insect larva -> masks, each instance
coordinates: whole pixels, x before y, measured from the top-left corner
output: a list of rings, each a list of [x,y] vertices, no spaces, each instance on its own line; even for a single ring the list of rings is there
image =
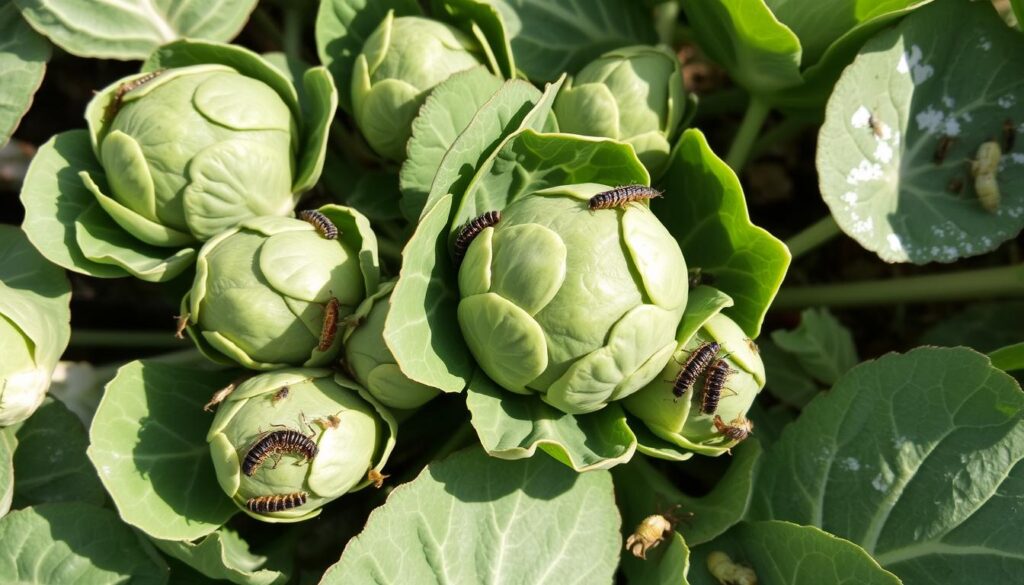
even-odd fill
[[[1013,121],[1011,118],[1006,118],[1003,123],[1003,142],[1002,147],[1004,152],[1009,152],[1013,150],[1015,143],[1017,131]]]
[[[117,88],[112,99],[105,110],[103,121],[104,123],[112,120],[119,110],[122,104],[124,96],[129,92],[142,86],[164,73],[166,69],[159,69],[131,81],[123,83]]]
[[[281,386],[273,395],[271,399],[272,404],[276,404],[280,401],[288,397],[290,393],[290,390],[288,386]]]
[[[984,142],[979,148],[976,160],[971,162],[971,172],[974,178],[974,184],[977,197],[982,207],[989,212],[997,212],[1001,197],[996,177],[1002,154],[999,143],[992,141]]]
[[[947,185],[947,191],[954,194],[960,194],[962,191],[964,186],[964,182],[962,178],[958,176],[953,176],[950,180]]]
[[[703,392],[701,398],[701,406],[700,411],[704,414],[713,414],[717,409],[723,388],[727,379],[731,372],[730,368],[724,360],[718,358],[710,367],[705,382]]]
[[[707,556],[706,560],[708,571],[718,582],[733,585],[757,585],[758,581],[757,576],[753,569],[735,562],[724,552],[719,551],[711,551]]]
[[[659,514],[654,514],[643,519],[636,527],[634,531],[626,540],[625,546],[636,558],[646,559],[646,552],[658,546],[673,529],[673,522],[668,518]]]
[[[674,381],[672,392],[677,399],[681,397],[694,383],[699,375],[707,368],[720,349],[720,345],[716,342],[706,342],[694,349],[689,356]]]
[[[339,232],[336,226],[322,213],[316,210],[304,210],[298,213],[300,219],[311,224],[322,237],[329,240],[335,240],[338,236]]]
[[[377,490],[382,487],[385,479],[387,479],[391,475],[383,474],[375,469],[370,469],[367,474],[367,478]]]
[[[742,417],[738,417],[731,421],[727,426],[719,415],[714,415],[713,424],[718,432],[732,440],[739,441],[746,439],[753,430],[753,422],[748,419]]]
[[[260,513],[266,513],[279,512],[298,507],[305,504],[307,500],[307,493],[303,491],[293,493],[254,497],[247,500],[246,505],[247,509],[253,512]]]
[[[607,209],[622,206],[631,202],[650,199],[661,196],[662,192],[653,188],[641,185],[631,185],[621,187],[600,193],[590,198],[589,203],[589,210]]]
[[[317,349],[322,352],[327,351],[333,343],[338,326],[338,320],[340,305],[337,298],[332,297],[325,306],[322,328]]]
[[[261,436],[247,453],[242,466],[243,473],[251,477],[262,465],[269,456],[287,453],[294,453],[300,455],[306,460],[310,461],[318,454],[318,448],[311,437],[290,429],[269,432]]]
[[[456,265],[460,263],[473,239],[487,227],[491,227],[499,223],[501,219],[501,215],[500,211],[495,210],[488,211],[470,221],[462,227],[457,236],[454,243],[454,253]]]
[[[324,430],[329,428],[333,429],[338,427],[341,421],[339,417],[335,415],[331,414],[323,418],[319,418],[312,421],[319,426]]]
[[[953,137],[944,134],[938,140],[935,151],[933,155],[933,162],[937,165],[941,165],[945,159],[947,154],[955,139]]]

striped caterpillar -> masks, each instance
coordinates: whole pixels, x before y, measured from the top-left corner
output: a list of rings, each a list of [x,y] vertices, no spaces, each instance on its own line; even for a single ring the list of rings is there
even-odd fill
[[[600,193],[590,198],[589,203],[589,209],[593,210],[606,209],[623,206],[631,202],[650,199],[661,196],[663,192],[643,185],[630,185],[621,187]]]
[[[491,227],[499,223],[501,219],[501,215],[500,211],[495,210],[488,211],[470,221],[462,227],[457,236],[454,243],[454,253],[456,265],[460,264],[464,257],[473,239],[487,227]]]
[[[716,342],[707,342],[694,349],[677,376],[673,385],[673,393],[676,398],[680,398],[694,383],[699,375],[707,368],[720,349],[720,345]]]
[[[268,457],[279,454],[294,453],[301,455],[305,459],[310,461],[318,454],[318,448],[311,437],[294,430],[289,429],[268,432],[261,436],[247,453],[243,462],[242,470],[245,475],[251,477],[261,467]]]
[[[304,210],[298,213],[300,219],[311,224],[322,237],[329,240],[333,240],[338,237],[339,231],[335,225],[322,213],[316,210]]]
[[[265,496],[261,496],[248,499],[246,503],[246,508],[251,511],[257,513],[266,513],[279,512],[298,507],[306,503],[307,499],[307,493],[303,491],[293,493]]]

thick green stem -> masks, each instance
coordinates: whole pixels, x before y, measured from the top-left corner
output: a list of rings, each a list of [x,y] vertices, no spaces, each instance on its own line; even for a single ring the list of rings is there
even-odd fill
[[[750,101],[743,119],[727,155],[725,161],[738,174],[748,160],[750,152],[771,109],[770,105],[753,95]]]
[[[1006,297],[1024,297],[1024,264],[944,274],[828,285],[812,286],[782,289],[772,306],[773,309],[795,309],[816,306],[843,307],[945,301],[973,300]]]
[[[301,61],[302,60],[303,12],[298,6],[284,9],[284,23],[283,46],[284,51],[287,56],[293,59]]]
[[[69,345],[75,347],[126,347],[152,349],[167,348],[182,349],[189,346],[189,341],[175,338],[173,331],[138,331],[73,329]]]
[[[836,237],[842,233],[833,216],[829,215],[786,240],[785,244],[789,249],[794,260],[804,255]]]

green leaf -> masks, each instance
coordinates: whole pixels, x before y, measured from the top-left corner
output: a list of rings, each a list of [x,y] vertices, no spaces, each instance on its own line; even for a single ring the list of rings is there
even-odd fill
[[[192,540],[213,532],[238,510],[221,489],[217,481],[206,438],[212,415],[203,412],[203,406],[214,392],[228,384],[236,373],[204,371],[142,360],[126,363],[108,385],[92,423],[88,455],[123,519],[152,537],[167,540]]]
[[[203,575],[212,579],[223,580],[242,585],[267,585],[283,583],[288,577],[277,571],[263,569],[268,558],[250,553],[248,545],[237,533],[227,529],[221,529],[204,537],[196,543],[161,540],[153,540],[156,547],[166,554],[184,563]]]
[[[848,370],[857,364],[859,360],[851,333],[825,308],[814,308],[801,311],[801,322],[795,330],[777,330],[772,332],[771,338],[780,349],[794,356],[801,368],[814,379],[831,386]]]
[[[784,278],[791,259],[790,253],[782,242],[750,221],[741,185],[735,173],[710,149],[704,136],[698,129],[688,129],[684,133],[673,154],[669,168],[663,179],[666,196],[653,200],[651,207],[679,242],[689,269],[700,268],[701,274],[713,277],[713,285],[735,299],[735,305],[724,310],[752,339],[758,336],[764,317]]]
[[[1024,118],[1024,38],[1006,27],[989,3],[937,1],[911,14],[897,26],[869,40],[836,85],[818,141],[817,164],[823,196],[840,228],[864,247],[890,262],[950,262],[990,251],[1017,235],[1024,226],[1024,192],[1008,187],[1024,179],[1024,154],[1004,153],[995,180],[1003,195],[997,211],[988,212],[981,206],[969,164],[985,141],[1003,141],[1004,125]],[[950,140],[943,158],[939,155],[946,140]]]
[[[498,3],[487,0],[432,0],[432,6],[435,16],[450,21],[470,34],[479,42],[493,71],[506,79],[513,79],[518,75],[502,14],[498,7]]]
[[[93,467],[85,456],[88,439],[85,429],[80,420],[59,401],[49,400],[18,428],[15,434],[18,449],[14,452],[14,464],[18,472],[15,478],[15,502],[20,507],[53,502],[81,502],[102,506],[106,499],[106,494]]]
[[[990,353],[990,357],[994,366],[1005,371],[1013,371],[1024,370],[1024,342],[1020,342],[1009,346],[1004,347]]]
[[[1024,539],[1018,537],[1024,522],[1024,464],[1024,396],[1015,380],[992,366],[987,357],[964,348],[920,348],[903,355],[891,354],[851,369],[831,391],[814,399],[771,449],[763,465],[750,516],[755,519],[780,519],[812,524],[858,544],[909,585],[939,582],[949,584],[1013,582],[1024,568]]]
[[[1024,27],[1024,0],[1010,0],[1010,5],[1016,21],[1018,30]]]
[[[469,449],[432,464],[413,481],[394,490],[385,505],[372,514],[363,532],[349,543],[340,560],[325,573],[321,585],[360,583],[426,583],[443,582],[453,584],[500,583],[611,583],[620,554],[619,515],[614,503],[610,474],[601,471],[579,474],[544,456],[509,463],[488,457],[477,449]]]
[[[491,456],[503,459],[519,459],[533,457],[538,448],[577,471],[610,468],[633,458],[637,443],[636,437],[630,429],[620,405],[611,404],[596,412],[584,415],[567,414],[543,402],[539,396],[515,394],[499,387],[479,370],[470,383],[467,399],[467,406],[472,416],[471,421],[485,450]]]
[[[128,60],[143,59],[156,48],[177,39],[185,37],[218,41],[229,41],[239,33],[256,5],[257,0],[212,0],[196,4],[187,0],[166,0],[159,2],[148,0],[128,0],[121,2],[85,3],[74,0],[14,0],[31,26],[69,53],[82,57]]]
[[[851,543],[812,526],[801,526],[782,521],[743,522],[718,539],[694,550],[690,581],[691,585],[720,585],[721,580],[713,578],[708,570],[707,557],[711,551],[726,552],[733,562],[751,567],[756,572],[758,585],[820,585],[824,583],[855,583],[859,585],[900,585],[900,580],[880,567],[865,551]],[[942,580],[936,582],[949,583]]]
[[[622,567],[630,585],[689,585],[688,574],[690,570],[690,550],[681,534],[673,531],[659,546],[646,552],[646,560],[636,559],[628,555],[624,555]]]
[[[302,79],[301,105],[303,112],[303,142],[292,188],[293,193],[300,193],[313,188],[319,179],[323,169],[327,148],[329,130],[338,106],[338,93],[326,68],[322,67],[315,67],[307,70]]]
[[[627,464],[613,469],[617,496],[623,512],[625,529],[631,530],[644,518],[652,514],[676,514],[682,521],[676,523],[675,530],[683,535],[688,545],[696,546],[714,539],[739,522],[745,515],[752,498],[755,479],[761,459],[762,450],[758,440],[748,439],[737,446],[728,468],[710,492],[700,497],[695,497],[682,492],[645,457],[636,457]],[[631,570],[628,563],[625,568]]]
[[[998,348],[1013,344],[1024,338],[1024,301],[1002,301],[998,302],[976,303],[968,306],[963,310],[939,322],[924,332],[918,342],[923,345],[953,346],[964,345],[983,353],[988,353]]]
[[[770,340],[763,340],[758,343],[759,352],[765,367],[766,377],[766,390],[785,404],[797,409],[801,409],[823,389],[801,364],[795,355],[782,349]]]
[[[394,10],[396,17],[423,14],[416,0],[321,0],[317,14],[315,32],[317,51],[321,62],[330,72],[340,93],[340,106],[347,112],[351,113],[351,79],[355,60],[361,52],[365,41],[384,19],[390,10]]]
[[[446,153],[462,132],[467,128],[477,112],[502,87],[503,82],[489,72],[482,65],[453,75],[434,88],[427,97],[412,125],[412,135],[407,146],[408,156],[401,167],[400,184],[402,195],[402,208],[408,218],[415,219],[420,216],[435,176]]]
[[[39,585],[65,585],[69,583],[87,583],[91,585],[111,585],[127,583],[142,585],[161,585],[167,582],[168,568],[161,558],[133,531],[119,520],[114,512],[85,503],[50,503],[15,511],[0,519],[0,582]]]
[[[0,90],[0,148],[5,145],[30,107],[35,93],[43,80],[47,63],[51,54],[50,44],[28,26],[13,3],[6,3],[0,7],[0,76],[3,80]]]
[[[9,436],[8,432],[0,431],[0,519],[9,511],[13,498],[15,478],[13,464],[13,454],[16,448],[16,440]]]
[[[796,412],[783,404],[776,404],[770,407],[764,407],[761,402],[754,402],[748,411],[747,417],[754,422],[757,439],[765,448],[769,448],[778,441],[785,427],[793,422],[796,418]]]

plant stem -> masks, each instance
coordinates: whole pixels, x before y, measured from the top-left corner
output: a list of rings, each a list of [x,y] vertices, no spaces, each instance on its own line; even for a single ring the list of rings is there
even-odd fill
[[[302,39],[303,11],[297,7],[289,7],[284,9],[284,20],[283,49],[286,55],[291,58],[297,60],[302,61]]]
[[[782,289],[772,306],[773,309],[794,309],[815,306],[841,307],[942,301],[986,299],[1012,296],[1019,297],[1024,296],[1024,264],[943,274],[851,283],[789,288]]]
[[[820,125],[822,117],[794,114],[788,114],[782,121],[768,130],[757,139],[752,147],[750,157],[756,158],[769,150],[772,146],[789,141],[807,127],[816,124]]]
[[[703,120],[725,114],[731,114],[744,110],[747,106],[750,100],[748,94],[743,90],[739,88],[732,88],[711,93],[700,97],[696,114],[696,120]]]
[[[748,160],[750,152],[771,109],[770,105],[753,95],[747,106],[746,112],[740,126],[727,155],[725,161],[738,174]]]
[[[172,331],[138,331],[73,329],[69,345],[77,347],[127,347],[151,349],[156,348],[169,348],[182,349],[188,347],[188,341],[176,339]]]
[[[832,215],[828,215],[785,241],[785,245],[789,248],[793,261],[841,234],[841,230]]]

